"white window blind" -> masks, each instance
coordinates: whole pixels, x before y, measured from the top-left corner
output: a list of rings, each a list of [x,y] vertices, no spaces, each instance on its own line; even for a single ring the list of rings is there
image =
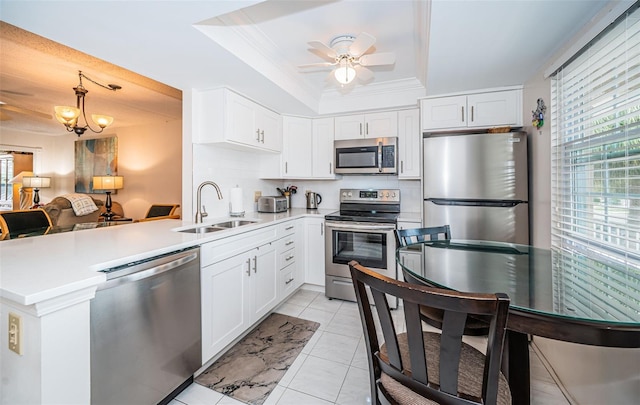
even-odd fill
[[[579,266],[571,280],[566,280],[564,287],[579,290],[585,279],[597,280],[603,291],[608,313],[618,312],[637,317],[640,310],[640,10],[636,4],[609,29],[594,40],[578,55],[552,77],[551,123],[552,129],[552,246],[557,249],[590,257],[607,263],[609,267],[585,269]],[[627,286],[634,286],[637,293],[631,302],[623,302],[615,298],[616,285],[621,283]],[[574,303],[576,307],[593,305],[586,302]]]

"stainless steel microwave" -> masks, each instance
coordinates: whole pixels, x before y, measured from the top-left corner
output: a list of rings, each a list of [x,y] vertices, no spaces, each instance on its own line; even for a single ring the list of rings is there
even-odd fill
[[[339,140],[334,142],[335,150],[335,174],[397,174],[398,159],[397,152],[397,137],[386,137],[384,138],[371,138],[348,140]]]

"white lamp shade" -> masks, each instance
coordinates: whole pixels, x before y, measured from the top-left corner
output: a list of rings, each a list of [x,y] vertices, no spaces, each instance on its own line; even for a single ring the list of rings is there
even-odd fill
[[[35,174],[31,171],[23,171],[21,172],[10,180],[9,183],[12,184],[22,184],[23,182],[23,178],[26,176],[32,176]]]
[[[122,189],[124,184],[123,176],[110,176],[104,175],[106,176],[93,176],[93,190],[111,190]]]
[[[343,60],[338,68],[335,69],[334,74],[335,79],[342,85],[348,84],[354,80],[356,76],[356,72],[354,68],[345,60]]]
[[[24,176],[22,180],[23,187],[32,188],[50,188],[50,182],[51,178],[47,177],[29,176]]]

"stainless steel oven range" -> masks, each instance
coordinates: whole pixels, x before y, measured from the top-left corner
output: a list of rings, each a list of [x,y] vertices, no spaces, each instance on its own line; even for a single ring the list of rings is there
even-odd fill
[[[396,189],[340,189],[340,211],[325,216],[325,228],[327,232],[325,240],[325,295],[329,298],[335,298],[352,301],[356,301],[355,294],[348,265],[349,261],[356,260],[361,264],[388,277],[397,279],[397,269],[394,256],[395,248],[395,239],[394,232],[400,211],[400,191]],[[389,303],[395,309],[397,302]]]

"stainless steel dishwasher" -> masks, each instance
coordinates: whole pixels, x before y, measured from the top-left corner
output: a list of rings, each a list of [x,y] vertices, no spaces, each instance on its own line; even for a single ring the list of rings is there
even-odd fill
[[[98,287],[95,298],[91,302],[91,404],[96,405],[127,405],[167,403],[193,380],[193,374],[201,365],[201,308],[199,247],[156,257],[107,270],[107,280]]]

